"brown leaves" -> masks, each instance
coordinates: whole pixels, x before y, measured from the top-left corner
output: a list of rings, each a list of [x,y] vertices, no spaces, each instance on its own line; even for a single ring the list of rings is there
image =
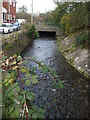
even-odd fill
[[[18,56],[17,55],[13,55],[15,56],[12,56],[8,58],[3,61],[2,62],[1,67],[2,65],[2,69],[6,71],[7,70],[15,70],[21,65],[22,65],[23,62],[22,59],[18,60]],[[19,57],[21,57],[20,55]]]

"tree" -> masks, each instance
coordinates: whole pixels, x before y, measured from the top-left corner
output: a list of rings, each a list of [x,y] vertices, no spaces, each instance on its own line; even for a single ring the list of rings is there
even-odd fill
[[[87,25],[88,17],[87,4],[89,3],[83,3],[81,2],[77,3],[71,3],[72,5],[70,8],[70,4],[67,10],[67,13],[64,13],[61,19],[60,24],[61,22],[61,27],[63,30],[65,34],[69,34],[70,33],[78,30],[79,29],[85,28]]]
[[[26,13],[28,10],[28,8],[24,5],[17,10],[21,13]]]
[[[61,19],[64,14],[67,13],[67,10],[70,3],[65,3],[57,2],[57,6],[55,10],[51,12],[52,18],[52,22],[57,25],[60,24]]]
[[[16,14],[17,19],[26,19],[27,22],[30,22],[31,18],[31,15],[28,13],[27,12],[28,10],[26,6],[24,4],[23,6],[19,8],[17,13]]]
[[[58,2],[58,0],[53,0],[53,1],[56,5]]]

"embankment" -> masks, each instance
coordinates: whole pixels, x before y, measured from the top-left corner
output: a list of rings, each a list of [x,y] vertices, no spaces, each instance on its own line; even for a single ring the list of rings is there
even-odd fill
[[[65,36],[59,37],[58,36],[57,41],[59,48],[59,49],[62,53],[66,59],[68,63],[72,65],[77,70],[81,73],[85,75],[86,77],[90,77],[90,73],[88,64],[89,62],[89,56],[88,49],[84,48],[83,49],[79,47],[76,47],[74,43],[74,36],[72,35],[67,36],[69,37],[63,37]]]
[[[6,35],[2,36],[2,51],[6,53],[7,56],[12,56],[10,55],[18,54],[22,53],[33,40],[32,38],[28,37],[26,33],[24,32],[19,31],[19,32],[12,33],[11,35]]]

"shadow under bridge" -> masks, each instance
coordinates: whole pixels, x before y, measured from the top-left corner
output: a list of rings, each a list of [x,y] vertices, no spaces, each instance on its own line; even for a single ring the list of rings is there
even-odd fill
[[[38,24],[36,25],[35,25],[37,33],[38,31],[40,35],[40,36],[45,35],[49,36],[53,35],[54,36],[58,35],[58,27],[50,25]]]

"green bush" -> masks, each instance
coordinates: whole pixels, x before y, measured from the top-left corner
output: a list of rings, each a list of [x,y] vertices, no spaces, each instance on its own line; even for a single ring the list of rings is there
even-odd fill
[[[85,32],[80,32],[79,34],[74,36],[75,38],[75,45],[77,45],[81,47],[82,48],[89,46],[88,45],[88,40],[89,38],[87,33]]]
[[[25,23],[23,29],[25,29],[28,36],[34,39],[38,37],[39,37],[39,35],[36,31],[35,25],[30,23],[26,23],[26,25]]]

